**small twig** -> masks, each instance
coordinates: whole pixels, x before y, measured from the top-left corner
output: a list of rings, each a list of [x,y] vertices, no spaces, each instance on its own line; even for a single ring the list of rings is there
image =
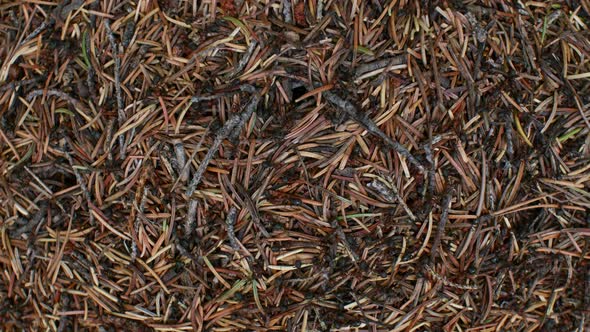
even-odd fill
[[[428,273],[429,272],[435,279],[437,279],[441,281],[443,285],[453,287],[458,289],[467,290],[476,290],[480,288],[474,285],[468,285],[456,283],[451,281],[446,277],[441,275],[434,270],[430,265],[426,264],[424,267]]]
[[[318,22],[322,20],[323,16],[324,2],[324,0],[318,0],[317,4],[316,13],[316,19]]]
[[[191,166],[191,162],[195,157],[202,145],[206,137],[209,132],[211,126],[211,122],[206,129],[194,150],[190,157],[182,167],[179,173],[180,174],[182,174],[186,172],[188,176],[189,170],[188,172],[190,164]],[[170,191],[173,192],[180,181],[181,179],[182,178],[178,177],[172,187]],[[186,179],[182,180],[186,182]]]
[[[60,19],[65,20],[72,11],[76,10],[82,6],[83,5],[85,1],[83,0],[73,0],[72,2],[68,4],[63,6],[59,12],[58,11],[57,15]]]
[[[284,0],[282,1],[283,5],[283,12],[284,22],[288,24],[292,24],[293,21],[291,4],[291,0]]]
[[[91,10],[90,12],[89,10],[90,23],[90,27],[94,30],[96,26],[96,21],[97,15],[92,14]],[[95,11],[98,10],[100,2],[100,0],[95,0],[90,3],[90,9]]]
[[[188,168],[183,168],[186,164],[186,156],[184,146],[181,140],[175,140],[173,143],[176,160],[178,167],[177,171],[180,181],[185,181],[188,177]]]
[[[259,103],[260,96],[256,93],[245,107],[244,111],[231,117],[218,132],[216,137],[212,145],[194,175],[186,191],[186,194],[189,198],[193,194],[197,187],[200,183],[203,175],[208,165],[211,161],[214,155],[218,150],[224,140],[235,130],[241,129],[241,128],[248,118],[249,119]],[[251,89],[245,87],[242,89]]]
[[[104,146],[105,151],[106,150],[108,149],[108,153],[107,157],[109,161],[112,161],[113,159],[112,155],[112,151],[109,147],[111,146],[113,140],[114,132],[114,126],[115,126],[113,117],[112,119],[111,117],[107,122],[106,128],[107,132],[106,133],[106,138]]]
[[[199,103],[205,101],[209,101],[219,99],[225,97],[229,97],[241,92],[245,92],[244,88],[248,90],[250,89],[243,86],[234,86],[218,90],[215,90],[203,95],[196,95],[191,98],[191,103]]]
[[[144,187],[141,195],[139,208],[134,200],[134,207],[137,211],[137,215],[135,218],[133,227],[135,235],[136,236],[132,236],[132,249],[131,260],[134,261],[136,260],[138,251],[138,247],[137,242],[139,239],[140,222],[143,216],[144,211],[147,198],[148,188]]]
[[[235,236],[235,232],[234,227],[237,216],[237,211],[236,207],[232,206],[229,211],[226,217],[225,222],[227,229],[228,238],[229,238],[231,246],[235,251],[239,251],[240,247],[238,241]]]
[[[432,147],[432,140],[430,137],[428,141],[423,148],[425,152],[425,157],[429,164],[428,171],[428,191],[430,195],[430,197],[434,196],[435,192],[435,168],[434,157]],[[429,136],[431,136],[430,133]]]
[[[355,73],[355,77],[357,78],[367,73],[377,70],[403,64],[406,63],[406,55],[397,56],[368,63],[360,65],[356,68]]]
[[[467,104],[467,108],[472,117],[474,116],[476,103],[477,94],[474,80],[470,72],[466,66],[462,58],[459,58],[454,50],[461,50],[456,40],[451,39],[451,44],[447,48],[458,68],[461,74],[464,79],[468,89],[468,94],[469,98]]]
[[[359,257],[357,253],[353,250],[350,244],[346,238],[346,236],[342,228],[336,219],[332,220],[331,225],[336,230],[336,234],[348,253],[349,253],[352,259],[355,263],[359,261]]]
[[[268,238],[270,236],[268,232],[261,222],[261,219],[255,204],[246,189],[240,184],[236,183],[234,186],[241,197],[243,197],[243,202],[246,208],[250,214],[254,223],[258,228],[264,237]]]
[[[507,143],[506,152],[510,158],[511,159],[514,153],[513,141],[512,122],[512,117],[510,112],[506,112],[504,115],[505,122],[505,126],[504,126],[506,137]]]
[[[198,203],[197,199],[190,199],[188,204],[187,217],[185,223],[185,232],[184,237],[187,238],[190,236],[195,228],[196,216],[197,211]]]
[[[0,92],[3,92],[7,90],[13,90],[18,88],[24,85],[27,85],[33,83],[37,83],[39,80],[39,78],[34,78],[32,79],[25,80],[19,81],[13,81],[5,84],[0,87]]]
[[[237,67],[234,70],[230,76],[234,76],[241,72],[244,69],[251,57],[258,44],[255,40],[252,40],[248,48],[245,53],[240,60]]]
[[[26,222],[26,224],[15,230],[9,233],[12,238],[17,238],[24,234],[29,234],[41,221],[47,213],[47,201],[41,201],[39,204],[39,210]]]
[[[122,45],[125,49],[129,46],[135,33],[135,22],[132,18],[126,24],[123,36]]]
[[[367,184],[368,187],[375,190],[381,194],[389,203],[394,203],[395,201],[399,202],[399,203],[406,212],[412,221],[414,221],[417,219],[416,217],[400,195],[393,183],[391,183],[391,187],[389,187],[382,183],[382,182],[375,179],[370,183]]]
[[[95,71],[93,65],[91,60],[90,62],[90,52],[87,51],[90,49],[90,38],[88,33],[85,33],[82,42],[85,45],[84,50],[85,50],[87,54],[83,54],[83,56],[88,57],[89,61],[88,62],[89,65],[87,69],[87,73],[86,82],[90,95],[94,98],[96,97],[95,82],[94,80],[95,76]],[[95,18],[95,16],[91,14],[91,18]]]
[[[52,19],[46,19],[30,34],[19,43],[19,46],[26,44],[29,41],[33,39],[43,32],[50,25],[54,24],[54,20]]]
[[[91,211],[91,196],[88,190],[86,183],[74,164],[73,158],[70,153],[65,150],[69,144],[67,140],[65,145],[63,153],[64,153],[73,171],[77,181],[83,193],[88,205],[88,211]],[[94,224],[94,217],[92,213],[89,214],[91,224]]]
[[[573,94],[576,105],[577,108],[584,122],[588,128],[589,130],[590,128],[590,122],[587,117],[584,110],[584,107],[579,95],[572,85],[568,78],[564,78],[564,82],[567,87],[572,93]]]
[[[228,93],[224,93],[222,94],[213,94],[201,96],[194,96],[191,98],[191,102],[194,103],[198,103],[200,102],[213,100],[223,98],[221,97],[232,95]]]
[[[63,315],[59,320],[59,322],[57,332],[61,332],[66,331],[66,330],[71,319],[68,315]],[[62,299],[62,304],[60,310],[64,312],[68,311],[70,306],[70,299],[68,295],[69,294],[64,294],[60,296],[63,300]]]
[[[182,245],[177,241],[176,244],[176,248],[181,256],[187,257],[193,261],[196,265],[202,265],[199,263],[199,259],[193,255]]]
[[[250,267],[253,266],[254,262],[253,258],[250,252],[248,252],[246,248],[242,245],[236,237],[235,232],[235,226],[236,220],[238,216],[238,211],[236,207],[232,206],[228,212],[225,221],[227,232],[228,238],[230,242],[231,247],[237,252],[241,250],[244,256]]]
[[[368,117],[363,113],[361,114],[352,103],[341,98],[335,94],[330,92],[322,93],[328,101],[338,107],[353,119],[358,122],[368,131],[372,134],[382,139],[386,144],[388,146],[393,149],[405,158],[422,172],[424,171],[424,166],[403,146],[391,138],[378,128],[376,124]]]
[[[85,182],[83,178],[79,172],[74,164],[73,158],[72,157],[69,152],[64,151],[66,158],[71,166],[77,181],[81,188],[84,194],[86,200],[90,202],[91,201],[91,197]]]
[[[162,148],[159,152],[159,157],[161,162],[164,167],[172,177],[174,179],[178,180],[178,177],[176,175],[178,171],[181,167],[176,161],[176,159],[173,159],[171,155],[170,148],[168,144],[164,144]]]
[[[71,104],[75,107],[82,109],[84,109],[84,107],[81,102],[77,100],[69,95],[61,91],[57,90],[48,90],[38,89],[30,92],[29,93],[26,97],[27,101],[31,101],[34,97],[40,96],[44,94],[48,96],[53,96],[61,98],[65,100]]]
[[[441,204],[442,211],[436,235],[435,236],[433,244],[431,251],[431,261],[433,264],[435,259],[439,248],[442,236],[443,235],[445,226],[448,219],[449,208],[451,203],[452,195],[452,189],[449,187],[443,199],[442,206]]]
[[[437,105],[441,111],[446,112],[446,108],[444,105],[444,100],[441,82],[437,59],[436,58],[436,54],[433,45],[430,45],[430,53],[432,54],[431,61],[433,69],[433,73],[435,86],[437,94]]]
[[[118,118],[117,118],[119,127],[122,127],[126,119],[126,116],[124,110],[124,106],[121,89],[121,82],[120,78],[121,62],[118,53],[117,45],[111,28],[109,19],[105,19],[104,22],[105,27],[108,38],[112,51],[112,56],[114,60],[115,64],[114,72],[115,86],[118,114]],[[122,133],[118,138],[120,146],[120,154],[121,159],[125,159],[125,153],[126,147],[125,138]]]

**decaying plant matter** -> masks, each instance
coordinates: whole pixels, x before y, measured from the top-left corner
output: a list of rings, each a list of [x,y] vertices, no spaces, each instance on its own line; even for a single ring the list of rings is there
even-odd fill
[[[134,330],[181,331],[363,331],[585,331],[590,329],[590,151],[590,1],[230,0],[202,1],[70,1],[3,1],[0,6],[0,331],[103,331]]]

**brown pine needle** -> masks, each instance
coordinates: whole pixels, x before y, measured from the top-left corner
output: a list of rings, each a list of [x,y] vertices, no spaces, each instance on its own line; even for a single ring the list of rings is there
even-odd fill
[[[348,331],[482,331],[584,331],[590,319],[590,231],[590,170],[589,111],[590,35],[586,32],[590,1],[347,1],[343,0],[87,1],[29,0],[0,3],[0,241],[0,320],[3,331],[137,330],[176,331]]]

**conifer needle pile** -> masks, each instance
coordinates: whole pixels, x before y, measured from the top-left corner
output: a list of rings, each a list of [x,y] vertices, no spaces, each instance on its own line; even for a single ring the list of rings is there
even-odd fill
[[[297,0],[65,0],[9,0],[0,2],[0,331],[588,331],[590,327],[590,0],[539,1]]]

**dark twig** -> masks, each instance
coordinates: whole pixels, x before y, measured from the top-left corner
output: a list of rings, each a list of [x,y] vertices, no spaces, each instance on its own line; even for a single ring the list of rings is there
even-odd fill
[[[582,118],[588,129],[590,129],[590,120],[589,122],[587,115],[586,117],[584,106],[582,101],[581,100],[579,95],[572,85],[568,78],[564,78],[564,82],[567,87],[571,92],[573,94],[576,106]]]
[[[126,23],[124,32],[123,36],[122,45],[126,49],[130,44],[134,35],[135,31],[135,21],[132,19]]]
[[[512,117],[510,112],[505,112],[504,114],[505,126],[504,126],[506,138],[506,152],[508,156],[510,160],[514,154],[513,139]]]
[[[71,319],[68,315],[63,315],[59,320],[59,322],[57,332],[65,332]],[[62,304],[60,310],[65,311],[69,310],[70,304],[70,298],[69,294],[65,294],[61,296],[62,300]]]
[[[292,24],[293,20],[292,9],[291,0],[284,0],[282,1],[283,7],[283,16],[284,22],[288,24]]]
[[[227,228],[227,232],[228,236],[231,246],[235,251],[239,251],[240,250],[240,246],[238,240],[236,239],[234,227],[236,221],[237,215],[237,210],[235,206],[232,206],[229,211],[226,217],[225,222]]]
[[[185,232],[184,237],[187,238],[191,235],[195,228],[196,216],[198,204],[198,201],[195,199],[190,199],[188,205],[187,217],[185,223]]]
[[[69,143],[65,144],[63,153],[64,153],[73,171],[77,181],[82,191],[87,202],[88,207],[88,211],[91,211],[91,207],[92,203],[91,196],[85,181],[78,170],[74,163],[74,161],[70,153],[64,150],[68,147]],[[90,220],[92,225],[94,222],[94,217],[90,212]]]
[[[232,95],[228,93],[223,93],[225,94],[214,94],[199,96],[194,96],[191,98],[191,102],[195,103],[199,103],[200,102],[214,100],[222,98],[222,97]]]
[[[424,171],[424,166],[403,146],[391,138],[378,128],[374,122],[364,114],[359,113],[355,106],[352,103],[341,98],[335,94],[327,91],[324,95],[328,101],[336,106],[353,119],[358,122],[368,131],[372,134],[382,139],[386,144],[388,146],[393,149],[405,158],[422,172]]]
[[[87,69],[86,83],[90,94],[93,98],[96,97],[95,84],[95,77],[96,73],[93,64],[93,62],[89,60],[89,65]],[[90,49],[90,39],[88,34],[83,34],[84,37],[82,41],[85,45],[85,48],[86,54],[83,54],[83,56],[87,56],[90,60],[90,52],[87,51]],[[95,18],[95,15],[91,15],[91,18]]]
[[[81,7],[84,3],[86,1],[82,0],[74,0],[68,4],[63,6],[59,12],[56,14],[58,15],[60,19],[65,20],[72,11],[76,10]]]
[[[212,145],[196,171],[186,191],[186,194],[189,198],[193,194],[197,187],[200,183],[203,175],[207,167],[214,155],[218,150],[224,140],[235,130],[239,130],[243,125],[251,116],[257,107],[260,97],[258,94],[254,94],[254,95],[241,113],[233,115],[217,133],[216,137]]]
[[[428,141],[423,147],[425,154],[426,160],[428,161],[429,165],[427,172],[428,176],[428,186],[427,190],[430,197],[434,196],[435,192],[435,169],[434,156],[432,148],[433,141],[430,136]]]
[[[184,168],[184,165],[186,165],[186,156],[184,146],[181,140],[176,140],[173,142],[174,148],[174,150],[177,164],[179,167],[179,169],[177,169],[180,181],[185,181],[188,177],[188,168]]]
[[[11,232],[10,231],[10,236],[14,238],[19,238],[23,234],[29,234],[42,220],[46,216],[47,212],[47,202],[43,202],[39,204],[39,210],[27,221],[23,221],[26,222],[23,226]]]
[[[114,71],[115,87],[118,115],[117,119],[119,127],[122,127],[126,119],[126,116],[124,110],[124,106],[121,88],[120,69],[121,71],[121,60],[118,54],[118,48],[111,28],[109,19],[105,19],[104,23],[108,39],[110,44],[115,65]],[[126,148],[125,138],[122,133],[118,138],[120,146],[120,158],[123,159],[125,158],[125,154]]]
[[[405,64],[407,56],[403,55],[399,55],[401,56],[397,56],[376,61],[360,65],[356,67],[355,73],[355,77],[357,78],[367,73],[377,70],[398,65]]]
[[[148,189],[146,186],[141,194],[140,203],[138,207],[136,203],[137,202],[133,202],[137,215],[134,220],[133,229],[136,236],[132,236],[132,251],[131,256],[132,262],[136,260],[138,252],[137,238],[139,235],[140,226],[144,211],[147,197]]]
[[[186,173],[188,177],[189,170],[189,167],[194,159],[196,155],[200,149],[206,137],[209,132],[211,124],[206,129],[194,150],[190,157],[185,163],[182,167],[179,173],[179,174],[183,174]],[[181,179],[180,175],[173,184],[171,191],[174,191],[176,187],[181,180],[184,182],[187,179]]]
[[[334,219],[331,223],[331,225],[335,230],[336,234],[338,238],[341,242],[352,259],[355,263],[359,261],[359,257],[357,253],[355,252],[347,239],[345,234],[342,228],[338,222],[338,221]]]
[[[61,98],[65,100],[71,104],[75,107],[82,109],[84,109],[84,107],[81,102],[77,100],[69,95],[61,91],[57,90],[48,90],[39,89],[28,92],[27,99],[29,101],[38,96],[40,96],[44,94],[48,96],[53,96]]]
[[[13,90],[21,87],[21,86],[30,84],[35,83],[39,81],[39,78],[35,78],[26,80],[18,81],[14,81],[4,84],[0,87],[0,92],[3,92],[9,90]]]
[[[266,229],[263,225],[259,214],[255,204],[250,195],[244,187],[241,184],[237,183],[234,186],[239,194],[243,200],[244,204],[246,208],[250,214],[254,223],[258,228],[264,237],[268,238],[270,235]]]
[[[235,130],[241,129],[246,120],[251,117],[259,102],[260,97],[256,92],[242,113],[232,116],[218,132],[213,144],[202,161],[189,184],[185,193],[189,198],[189,208],[185,225],[185,230],[189,235],[194,227],[197,204],[196,200],[191,197],[199,184],[208,165],[224,140]],[[249,87],[245,87],[242,89],[252,91],[253,88]]]
[[[237,67],[234,69],[231,76],[234,76],[239,74],[246,66],[258,44],[255,40],[252,40],[246,51],[240,60]]]
[[[450,206],[452,197],[452,189],[449,187],[446,192],[441,205],[442,212],[433,244],[430,254],[431,263],[434,263],[441,241],[442,237],[444,233],[445,226],[448,219],[449,211]]]
[[[30,34],[19,43],[19,45],[23,45],[27,43],[29,41],[33,39],[46,30],[50,25],[54,24],[54,20],[52,19],[46,19]]]
[[[478,286],[472,285],[461,284],[451,281],[446,277],[441,275],[433,269],[433,267],[427,264],[424,267],[426,270],[428,272],[435,278],[441,281],[443,285],[456,288],[458,289],[467,290],[476,290],[480,288]]]
[[[371,183],[367,184],[368,187],[373,189],[380,193],[389,203],[393,203],[396,201],[401,205],[404,210],[408,215],[413,222],[417,219],[416,217],[400,195],[397,189],[393,183],[389,186],[387,186],[380,181],[375,179]]]
[[[111,147],[113,143],[114,129],[115,123],[114,118],[109,118],[107,122],[106,127],[107,132],[106,133],[106,138],[104,146],[104,149],[107,150],[108,155],[107,156],[108,160],[111,161],[113,160]]]
[[[429,47],[431,55],[431,61],[433,69],[432,68],[433,73],[435,86],[437,94],[437,106],[441,111],[446,112],[446,108],[444,105],[444,100],[441,82],[437,59],[434,47],[432,44]]]

